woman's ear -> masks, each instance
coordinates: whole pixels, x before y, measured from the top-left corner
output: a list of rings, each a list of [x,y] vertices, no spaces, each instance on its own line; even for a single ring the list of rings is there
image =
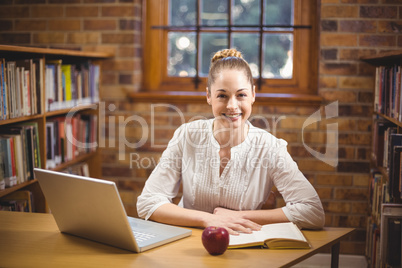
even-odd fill
[[[211,98],[208,87],[206,87],[206,94],[207,102],[210,106],[211,104]]]

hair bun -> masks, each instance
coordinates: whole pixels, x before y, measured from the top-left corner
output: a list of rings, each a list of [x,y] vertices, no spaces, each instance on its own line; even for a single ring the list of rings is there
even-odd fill
[[[243,58],[241,52],[238,51],[238,50],[231,48],[233,49],[224,49],[217,52],[215,54],[212,58],[211,61],[211,63],[215,63],[215,62],[224,58],[230,57],[234,57]]]

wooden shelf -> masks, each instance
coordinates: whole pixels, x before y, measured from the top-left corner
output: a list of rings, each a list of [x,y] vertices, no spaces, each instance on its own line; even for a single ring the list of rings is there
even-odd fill
[[[25,47],[4,45],[0,45],[0,59],[5,59],[5,62],[21,60],[35,59],[43,63],[43,83],[40,88],[40,92],[35,92],[42,98],[40,102],[43,106],[40,114],[29,116],[23,116],[4,120],[0,120],[0,127],[5,128],[10,125],[21,125],[26,123],[35,122],[37,126],[37,134],[39,138],[39,147],[41,168],[45,168],[47,160],[47,146],[50,146],[46,138],[47,130],[46,124],[49,122],[58,122],[57,117],[61,117],[64,122],[66,115],[77,114],[84,114],[99,115],[99,110],[98,103],[77,105],[71,108],[67,108],[53,111],[43,111],[46,102],[45,91],[45,83],[47,82],[45,78],[45,65],[48,60],[57,60],[61,59],[63,64],[81,65],[86,63],[100,65],[98,61],[113,57],[109,53],[89,51],[79,51],[64,49],[55,49],[31,47]],[[31,192],[34,199],[34,206],[33,210],[37,212],[48,212],[47,204],[37,180],[33,179],[0,191],[0,198],[20,190],[27,190]],[[60,164],[51,170],[62,171],[74,165],[84,162],[88,164],[90,175],[96,178],[101,178],[101,169],[99,168],[101,159],[100,154],[99,147],[96,151],[79,155],[70,161]],[[99,139],[99,120],[97,124],[98,131],[96,131]],[[88,99],[95,96],[86,96]],[[36,65],[39,69],[42,65]],[[101,81],[101,77],[97,78]]]
[[[77,164],[81,162],[85,162],[92,157],[96,155],[97,152],[92,152],[90,153],[79,155],[72,160],[58,165],[54,168],[52,168],[52,170],[57,171],[61,171],[75,164]]]
[[[37,183],[37,180],[35,179],[33,180],[27,181],[16,185],[12,187],[4,189],[5,190],[0,190],[0,197],[6,196],[7,195],[11,193],[24,188],[30,185]]]
[[[37,56],[42,55],[53,55],[59,57],[67,56],[72,57],[95,58],[100,59],[104,59],[112,57],[113,55],[109,53],[102,52],[86,51],[82,51],[63,49],[51,49],[47,48],[29,47],[16,46],[6,45],[0,45],[0,55],[2,58],[4,53],[10,54],[8,53],[16,53],[23,54],[24,57],[27,54],[36,54]]]
[[[402,56],[402,50],[394,50],[396,51],[391,51],[378,54],[371,56],[366,57],[362,57],[361,60],[371,64],[379,66],[384,65],[398,64],[401,62]]]
[[[381,113],[375,112],[373,112],[374,114],[383,118],[399,127],[402,127],[402,122],[399,121],[395,119],[385,115]]]

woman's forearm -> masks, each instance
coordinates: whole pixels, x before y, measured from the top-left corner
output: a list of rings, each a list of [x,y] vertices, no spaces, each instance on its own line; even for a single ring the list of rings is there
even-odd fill
[[[161,222],[174,225],[193,227],[206,227],[205,225],[207,221],[206,219],[212,215],[206,212],[188,209],[183,208],[171,203],[168,203],[163,205],[156,209],[151,216],[150,219],[154,221]]]
[[[149,219],[159,222],[175,225],[194,227],[201,227],[216,226],[226,228],[230,234],[238,234],[238,232],[244,232],[248,233],[252,230],[260,230],[261,226],[253,221],[243,217],[239,217],[239,215],[224,215],[214,214],[196,210],[186,209],[170,203],[167,203],[157,208]]]

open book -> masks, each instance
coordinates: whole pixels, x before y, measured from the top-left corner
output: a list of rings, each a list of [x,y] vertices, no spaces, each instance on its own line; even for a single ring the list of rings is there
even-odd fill
[[[310,248],[310,245],[306,239],[303,234],[295,224],[291,222],[282,223],[269,224],[262,226],[261,231],[254,231],[250,234],[242,233],[239,235],[230,235],[229,248],[237,248],[259,246],[267,247],[272,249],[289,248]]]

